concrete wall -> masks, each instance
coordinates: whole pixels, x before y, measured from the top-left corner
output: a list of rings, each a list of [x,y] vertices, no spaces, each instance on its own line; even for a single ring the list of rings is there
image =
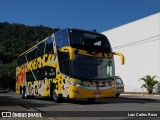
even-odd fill
[[[107,36],[111,43],[113,50],[113,51],[117,51],[123,53],[125,57],[126,62],[124,66],[120,65],[120,61],[119,57],[115,57],[116,69],[116,75],[120,75],[123,80],[125,85],[125,91],[142,91],[142,90],[141,86],[143,82],[138,80],[148,74],[151,75],[156,75],[160,78],[160,13],[158,13],[147,17],[130,23],[110,30],[103,32],[103,34]]]

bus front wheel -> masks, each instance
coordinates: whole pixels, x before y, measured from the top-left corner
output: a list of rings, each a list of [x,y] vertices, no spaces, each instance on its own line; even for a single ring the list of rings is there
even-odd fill
[[[116,97],[119,97],[120,95],[121,94],[116,94]]]
[[[56,86],[53,87],[52,96],[53,100],[57,103],[62,102],[62,98],[59,94],[58,96],[58,90],[57,92]]]

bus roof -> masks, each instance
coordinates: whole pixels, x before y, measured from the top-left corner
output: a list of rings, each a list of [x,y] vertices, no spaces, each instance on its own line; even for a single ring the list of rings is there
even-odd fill
[[[55,33],[62,30],[73,30],[84,31],[93,33],[97,34],[101,34],[99,33],[98,33],[95,31],[84,30],[75,28],[64,28],[66,29],[62,29],[55,32]],[[47,39],[48,39],[49,35],[48,37],[39,42],[24,52],[19,55],[18,57],[22,56],[23,55],[28,52],[41,43]],[[54,36],[54,32],[53,34],[50,35],[53,36]],[[103,35],[102,33],[101,35]]]
[[[48,39],[49,35],[48,37],[39,42],[24,52],[19,55],[18,57],[22,56],[23,55],[34,48],[35,47],[47,39]],[[55,34],[53,33],[51,36],[53,36]]]

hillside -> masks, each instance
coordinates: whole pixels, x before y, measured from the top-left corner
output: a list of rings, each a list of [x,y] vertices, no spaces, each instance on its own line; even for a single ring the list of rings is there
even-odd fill
[[[1,22],[0,25],[0,84],[9,84],[10,89],[15,89],[15,81],[16,75],[15,77],[16,69],[16,63],[18,55],[22,53],[29,48],[38,42],[44,39],[48,36],[58,30],[47,27],[41,26],[43,25],[37,26],[28,26],[21,24],[11,24],[7,22]]]

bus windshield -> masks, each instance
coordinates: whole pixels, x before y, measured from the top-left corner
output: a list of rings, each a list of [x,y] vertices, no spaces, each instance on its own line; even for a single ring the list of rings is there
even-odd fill
[[[69,30],[70,45],[73,47],[79,48],[92,50],[96,51],[100,51],[111,52],[111,47],[109,42],[107,38],[103,35],[97,33],[85,31],[78,30],[72,29]]]
[[[114,67],[113,60],[112,58],[102,58],[92,57],[80,55],[75,55],[75,59],[73,63],[73,75],[74,77],[90,79],[101,79],[112,78],[114,75],[114,69],[113,71]]]

